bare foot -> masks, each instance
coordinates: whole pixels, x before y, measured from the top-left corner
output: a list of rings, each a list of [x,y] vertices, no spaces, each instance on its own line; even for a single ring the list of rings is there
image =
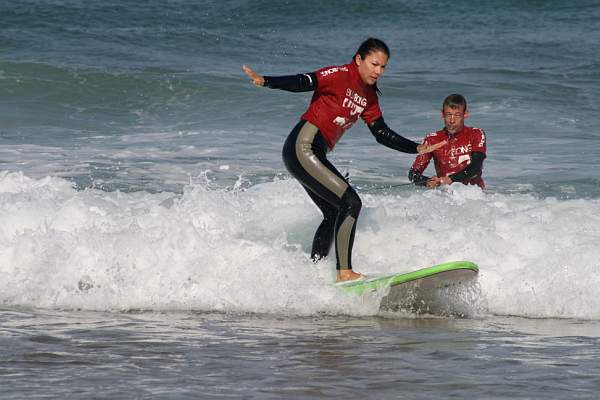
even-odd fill
[[[337,277],[336,281],[338,282],[354,280],[364,277],[365,276],[361,274],[353,271],[354,270],[348,269],[341,269],[343,270],[338,270],[337,275]]]

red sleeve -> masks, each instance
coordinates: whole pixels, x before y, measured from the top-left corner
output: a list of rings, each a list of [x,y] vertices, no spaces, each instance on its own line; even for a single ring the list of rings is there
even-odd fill
[[[378,98],[373,88],[373,93],[369,96],[367,108],[365,109],[361,115],[361,117],[365,123],[369,124],[378,119],[382,117],[382,113],[379,105]]]
[[[484,131],[478,128],[473,128],[473,135],[471,141],[472,148],[472,152],[480,152],[485,154],[486,152],[486,136]]]
[[[314,72],[317,80],[317,84],[316,87],[318,91],[326,92],[330,89],[335,86],[335,82],[340,68],[339,66],[327,66],[329,67],[324,67]]]
[[[418,155],[412,165],[412,169],[420,173],[421,175],[425,171],[429,164],[433,156],[433,151],[428,153]],[[432,144],[429,139],[429,135],[423,140],[422,144],[428,145]]]

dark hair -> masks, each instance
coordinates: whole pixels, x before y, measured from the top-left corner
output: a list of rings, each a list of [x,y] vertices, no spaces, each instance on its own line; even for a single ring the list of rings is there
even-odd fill
[[[355,54],[355,55],[360,55],[363,60],[369,53],[380,51],[386,54],[389,59],[390,53],[389,47],[381,40],[376,38],[369,38],[362,43],[359,47]]]
[[[360,45],[354,56],[355,59],[357,54],[363,59],[367,57],[371,53],[380,51],[384,53],[389,59],[390,55],[389,47],[381,40],[376,38],[369,38]],[[377,93],[381,95],[381,92],[375,83],[373,87]]]
[[[463,96],[459,94],[450,94],[445,98],[443,103],[442,106],[442,112],[446,106],[452,109],[456,109],[460,107],[462,107],[464,112],[468,111],[467,110],[467,102],[464,96]]]

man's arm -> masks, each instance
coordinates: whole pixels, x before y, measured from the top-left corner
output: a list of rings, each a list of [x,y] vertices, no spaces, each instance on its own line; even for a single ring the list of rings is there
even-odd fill
[[[486,157],[485,153],[479,152],[473,152],[471,155],[471,160],[470,164],[466,166],[463,170],[448,176],[452,182],[456,182],[468,180],[477,176],[481,174],[483,162]]]
[[[417,186],[426,186],[427,182],[430,178],[424,175],[421,172],[411,167],[408,173],[408,177],[410,181],[411,182]]]
[[[414,184],[418,186],[427,186],[427,182],[431,178],[422,174],[427,168],[433,156],[433,153],[424,153],[426,154],[421,154],[416,157],[408,173],[408,177],[410,181]],[[423,141],[423,145],[431,145],[428,134]]]
[[[301,74],[285,76],[264,76],[264,86],[274,89],[279,89],[292,92],[299,92],[314,91],[317,85],[316,73],[307,73],[305,74]]]

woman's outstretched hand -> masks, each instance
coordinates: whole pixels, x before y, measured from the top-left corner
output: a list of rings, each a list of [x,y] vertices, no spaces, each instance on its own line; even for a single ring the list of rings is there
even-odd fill
[[[260,87],[264,86],[265,81],[263,77],[252,70],[249,66],[244,64],[242,67],[243,72],[249,77],[251,78],[251,82],[255,85]]]
[[[446,145],[448,141],[443,141],[433,145],[429,145],[421,144],[417,146],[417,152],[420,154],[428,153],[436,150]]]

